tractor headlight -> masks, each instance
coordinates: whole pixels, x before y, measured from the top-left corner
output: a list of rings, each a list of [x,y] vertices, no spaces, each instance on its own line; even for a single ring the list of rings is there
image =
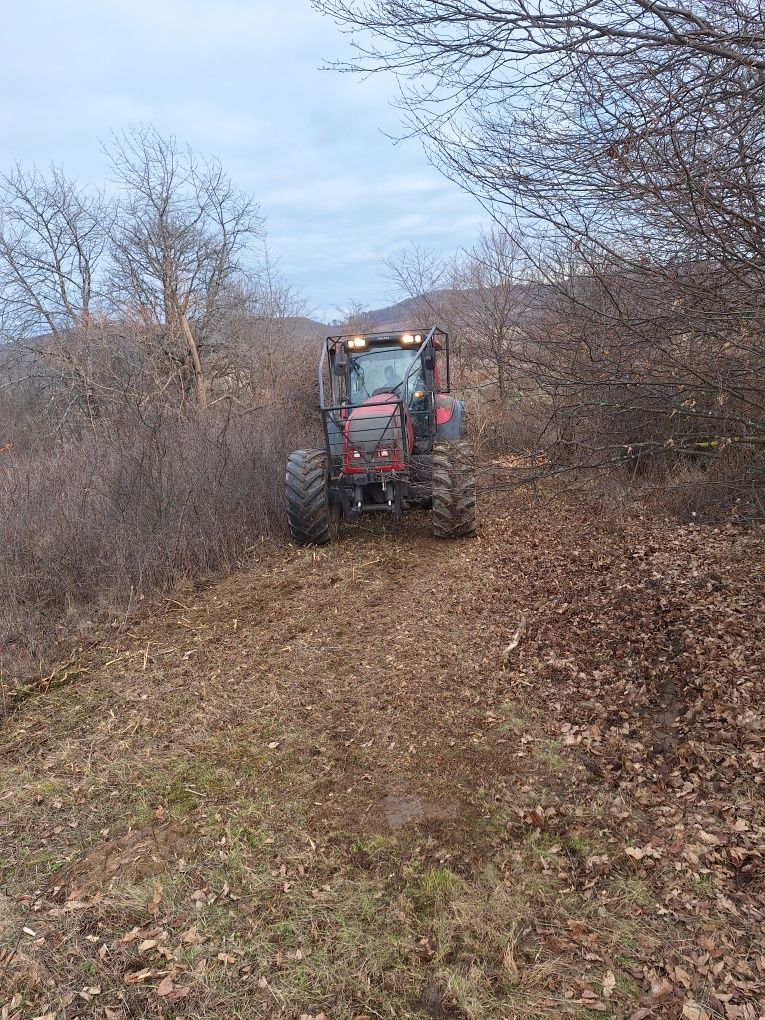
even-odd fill
[[[410,346],[415,344],[415,336],[412,334],[403,334],[401,337],[401,341],[402,345]]]
[[[367,342],[364,337],[358,337],[350,339],[346,342],[346,347],[353,350],[357,350],[366,348]]]

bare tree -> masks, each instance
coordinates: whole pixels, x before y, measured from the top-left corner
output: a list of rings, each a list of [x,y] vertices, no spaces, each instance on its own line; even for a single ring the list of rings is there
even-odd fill
[[[442,309],[439,297],[444,288],[450,285],[450,260],[438,253],[413,242],[411,245],[385,260],[384,264],[386,276],[393,286],[396,294],[403,294],[415,302],[413,316],[422,323],[427,322],[431,317],[439,315]]]
[[[476,245],[454,265],[453,290],[459,297],[456,308],[469,364],[488,366],[497,387],[499,398],[503,400],[510,394],[511,376],[524,343],[528,321],[543,295],[541,287],[529,279],[529,261],[515,236],[507,229],[497,224],[490,229],[482,232]]]
[[[735,241],[760,253],[762,241],[761,201],[763,124],[760,113],[765,82],[765,26],[761,0],[508,0],[500,5],[486,0],[451,0],[447,3],[424,0],[314,0],[314,5],[357,32],[358,67],[396,70],[403,84],[403,105],[411,124],[425,135],[440,163],[493,203],[501,201],[563,233],[624,236],[618,214],[628,213],[632,232],[637,218],[652,240],[665,240],[668,223],[676,237],[714,240],[721,231],[732,254]],[[664,211],[663,222],[656,223],[657,210]]]
[[[94,344],[103,306],[103,279],[113,207],[100,193],[87,191],[68,179],[60,168],[52,167],[47,174],[18,166],[0,178],[0,318],[4,340],[13,341],[13,359],[8,351],[6,369],[14,362],[21,363],[15,379],[42,373],[49,382],[58,376],[69,390],[59,411],[62,416],[74,407],[84,408],[90,420],[96,411],[94,388]]]
[[[264,380],[273,389],[282,375],[294,368],[296,352],[300,358],[306,339],[300,322],[306,314],[306,302],[302,295],[278,270],[266,245],[250,297],[249,309],[255,358],[250,359],[261,385]]]
[[[331,325],[335,328],[347,333],[371,331],[377,327],[377,323],[365,305],[356,301],[352,301],[345,307],[336,307],[337,314]]]
[[[154,128],[139,128],[114,139],[108,151],[114,174],[124,191],[113,236],[113,255],[120,314],[141,320],[184,387],[187,379],[200,406],[208,403],[209,381],[204,362],[217,337],[216,325],[232,286],[246,273],[248,245],[262,233],[262,221],[252,200],[237,190],[216,161],[200,159],[171,138],[163,138]]]
[[[94,307],[99,299],[99,274],[106,246],[110,211],[109,206],[99,194],[87,192],[65,177],[61,169],[53,167],[47,177],[35,169],[28,170],[18,167],[0,178],[0,300],[2,304],[4,329],[11,338],[18,339],[47,333],[55,336],[89,326]]]
[[[758,457],[765,429],[765,253],[765,13],[759,0],[512,0],[499,4],[485,0],[368,0],[315,0],[315,5],[355,32],[359,68],[396,71],[402,84],[402,104],[409,124],[423,135],[435,161],[500,214],[514,217],[522,231],[524,247],[538,253],[538,274],[556,297],[523,354],[556,424],[555,433],[582,462],[611,463],[637,449],[721,451],[744,447]]]
[[[460,261],[454,257],[413,243],[384,262],[386,276],[393,286],[395,295],[409,298],[409,324],[428,325],[437,324],[449,334],[453,381],[457,384],[461,381],[463,365],[471,359],[465,347],[465,295],[460,288],[464,285],[457,268]]]
[[[264,244],[256,267],[248,278],[228,290],[221,312],[219,327],[221,334],[216,374],[223,379],[227,390],[246,388],[251,395],[267,390],[273,391],[282,377],[292,372],[304,356],[306,343],[315,338],[304,297],[294,285],[282,275],[271,256],[268,245]]]

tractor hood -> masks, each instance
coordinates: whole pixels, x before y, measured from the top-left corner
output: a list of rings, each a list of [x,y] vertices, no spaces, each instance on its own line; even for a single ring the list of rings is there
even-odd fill
[[[348,415],[345,426],[345,435],[348,442],[353,448],[372,454],[381,446],[401,446],[402,428],[401,403],[394,393],[383,393],[374,395],[352,409]]]

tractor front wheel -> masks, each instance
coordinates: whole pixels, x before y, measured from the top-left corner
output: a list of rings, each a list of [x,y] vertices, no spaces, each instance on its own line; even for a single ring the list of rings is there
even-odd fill
[[[286,471],[286,498],[288,525],[292,540],[299,545],[313,544],[318,545],[325,544],[336,538],[339,524],[340,506],[330,499],[326,452],[319,450],[299,450],[292,453],[288,459]]]
[[[432,524],[434,536],[438,538],[456,538],[473,536],[476,531],[476,477],[473,446],[468,440],[460,439],[451,442],[443,441],[436,442],[433,447]]]

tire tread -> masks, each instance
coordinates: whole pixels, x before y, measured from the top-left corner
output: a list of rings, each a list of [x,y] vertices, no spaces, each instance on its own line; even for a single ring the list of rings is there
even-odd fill
[[[329,504],[327,486],[327,464],[325,451],[320,450],[296,450],[288,458],[286,469],[286,501],[288,525],[292,540],[299,545],[322,545],[331,541],[335,531],[335,519]]]
[[[466,438],[453,441],[440,441],[435,443],[433,449],[433,473],[432,518],[434,537],[447,539],[473,536],[476,532],[476,479],[475,464],[472,444]]]

